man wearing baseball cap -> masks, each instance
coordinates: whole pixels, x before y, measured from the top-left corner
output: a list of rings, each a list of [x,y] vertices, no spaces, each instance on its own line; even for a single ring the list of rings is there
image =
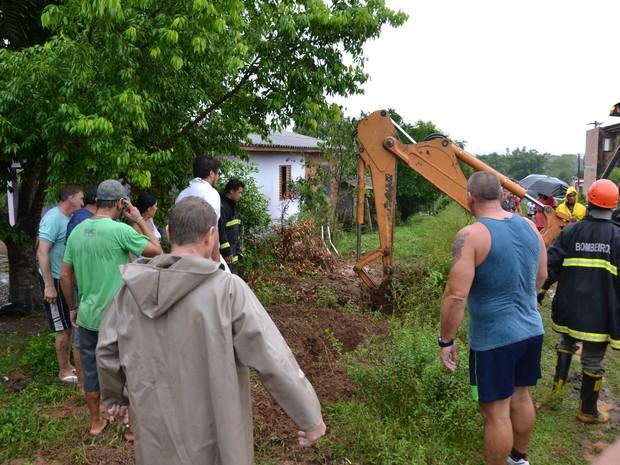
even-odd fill
[[[125,188],[120,182],[111,179],[102,182],[97,189],[97,208],[95,214],[75,227],[67,242],[60,278],[63,292],[66,296],[73,325],[78,328],[80,339],[80,349],[84,372],[84,388],[86,401],[91,417],[89,435],[92,439],[102,433],[111,422],[102,417],[99,409],[100,399],[100,392],[95,353],[98,337],[99,326],[105,310],[114,295],[123,284],[118,265],[130,263],[130,255],[150,257],[162,254],[162,249],[148,224],[142,217],[139,211],[127,198]],[[116,221],[122,213],[132,222],[138,225],[143,234],[135,231],[130,225]],[[79,293],[79,303],[72,292],[72,277],[75,272]]]

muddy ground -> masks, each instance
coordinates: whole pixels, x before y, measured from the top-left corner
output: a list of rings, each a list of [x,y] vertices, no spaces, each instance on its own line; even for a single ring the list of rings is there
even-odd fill
[[[284,285],[288,296],[294,293],[295,299],[287,299],[286,303],[277,303],[265,306],[290,346],[300,365],[313,384],[322,403],[327,403],[352,397],[354,387],[341,362],[341,354],[353,350],[361,341],[373,337],[384,337],[387,333],[387,320],[369,312],[343,311],[345,306],[349,309],[367,306],[367,298],[362,291],[359,278],[353,273],[350,266],[330,261],[329,266],[318,266],[313,276],[302,278],[288,272],[269,279],[274,287]],[[257,380],[252,387],[255,434],[255,445],[264,449],[279,463],[286,465],[298,464],[307,465],[319,463],[343,463],[330,458],[330,452],[324,448],[302,448],[296,444],[297,428],[272,399]],[[85,463],[92,465],[133,464],[133,448],[126,444],[110,446],[101,443],[85,447]],[[48,330],[43,314],[24,317],[7,314],[0,317],[0,333],[7,331],[17,331],[26,335]],[[82,437],[76,439],[76,447],[71,450],[46,449],[39,452],[35,464],[64,464],[75,463],[75,455]],[[87,429],[88,419],[85,404],[75,395],[53,414],[62,417],[78,416],[83,419],[85,433]],[[317,295],[319,288],[329,290],[333,308],[317,305]],[[252,286],[268,278],[256,276],[249,281]],[[0,289],[0,298],[6,299],[6,292]],[[12,461],[9,465],[22,465],[23,461]]]
[[[262,286],[283,294],[284,298],[270,297],[265,307],[289,344],[300,365],[315,388],[322,404],[352,397],[355,387],[343,367],[342,354],[351,351],[364,340],[387,336],[388,319],[379,312],[368,311],[369,297],[351,267],[352,260],[339,260],[320,252],[320,248],[307,243],[303,230],[301,235],[289,236],[281,249],[302,251],[294,256],[281,256],[282,272],[271,276],[255,275],[248,278],[249,284],[256,289]],[[344,457],[333,457],[328,447],[306,448],[297,445],[296,438],[297,428],[272,399],[255,377],[252,389],[255,443],[260,455],[272,457],[275,463],[286,465],[351,464]],[[64,448],[49,447],[38,452],[34,465],[52,464],[59,465],[76,463],[76,454],[80,455],[80,462],[89,465],[133,464],[133,445],[120,441],[103,441],[84,447],[82,442],[88,427],[88,415],[82,398],[76,394],[49,415],[61,418],[78,418],[83,426],[80,435]],[[0,334],[9,331],[26,335],[48,330],[43,314],[24,317],[7,314],[0,316]],[[607,400],[599,407],[612,415],[611,427],[620,421],[620,410],[612,392],[604,387],[603,397]],[[582,457],[591,462],[608,443],[601,441],[582,444]],[[6,282],[0,275],[0,306],[6,302],[7,295]],[[574,397],[578,398],[579,379],[570,379]],[[103,434],[121,436],[122,424]],[[0,465],[24,465],[22,459]]]

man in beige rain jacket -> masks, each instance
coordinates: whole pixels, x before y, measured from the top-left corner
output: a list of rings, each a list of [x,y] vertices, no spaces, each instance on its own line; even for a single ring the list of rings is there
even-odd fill
[[[215,216],[212,207],[202,199],[191,197],[176,204],[170,214],[167,231],[172,245],[171,253],[120,267],[124,283],[108,308],[100,327],[97,356],[102,398],[112,416],[123,416],[129,403],[134,414],[137,464],[253,464],[253,433],[248,366],[256,369],[268,391],[302,430],[298,433],[300,445],[313,445],[325,432],[319,401],[311,385],[299,367],[285,341],[261,304],[243,280],[219,269],[219,264],[209,259],[214,244]],[[129,400],[122,393],[126,381]]]

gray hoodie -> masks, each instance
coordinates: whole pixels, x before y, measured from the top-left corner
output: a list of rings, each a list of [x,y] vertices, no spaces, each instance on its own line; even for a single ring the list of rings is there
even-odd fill
[[[298,365],[284,339],[259,301],[242,279],[222,271],[214,261],[192,256],[181,257],[167,254],[150,259],[142,259],[132,264],[119,266],[124,283],[108,307],[100,327],[97,359],[102,398],[106,406],[131,404],[136,434],[135,448],[137,464],[253,464],[252,418],[248,367],[256,369],[265,387],[301,430],[310,431],[321,423],[321,411],[319,401],[311,385]],[[129,399],[124,397],[123,389],[126,382]]]

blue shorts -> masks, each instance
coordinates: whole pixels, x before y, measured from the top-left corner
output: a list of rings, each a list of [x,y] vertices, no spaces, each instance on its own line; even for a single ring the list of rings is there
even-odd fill
[[[542,376],[540,367],[543,337],[540,335],[511,344],[493,349],[482,351],[470,350],[470,381],[472,388],[472,396],[474,400],[481,402],[491,402],[511,397],[515,391],[514,387],[535,386]]]
[[[80,350],[84,379],[84,392],[96,392],[100,391],[97,369],[96,354],[96,348],[98,340],[98,331],[91,331],[82,327],[79,327]]]
[[[53,282],[57,295],[56,303],[52,304],[48,302],[44,301],[44,305],[49,325],[53,331],[58,332],[72,328],[70,317],[69,309],[61,289],[60,283],[60,279],[53,278]],[[39,280],[42,292],[44,292],[45,284],[40,273],[39,274]]]

